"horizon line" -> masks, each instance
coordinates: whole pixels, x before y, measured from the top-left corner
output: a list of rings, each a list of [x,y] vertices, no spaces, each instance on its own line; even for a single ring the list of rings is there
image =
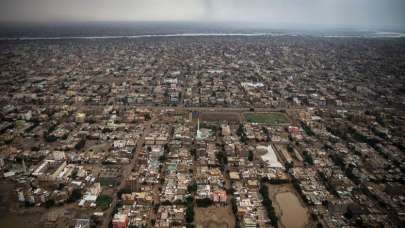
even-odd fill
[[[368,30],[392,30],[405,31],[405,27],[401,26],[401,27],[393,25],[376,25],[332,24],[299,23],[293,22],[277,22],[255,21],[220,20],[211,20],[207,21],[193,20],[170,20],[166,21],[158,20],[119,20],[115,21],[103,20],[94,20],[72,21],[0,21],[0,26],[6,27],[7,26],[11,27],[16,26],[26,27],[38,25],[44,26],[61,25],[75,25],[96,24],[100,25],[105,24],[185,24],[183,25],[190,24],[228,26],[235,26],[239,27],[248,25],[255,28],[268,29],[300,29],[304,30],[319,29],[345,29]]]

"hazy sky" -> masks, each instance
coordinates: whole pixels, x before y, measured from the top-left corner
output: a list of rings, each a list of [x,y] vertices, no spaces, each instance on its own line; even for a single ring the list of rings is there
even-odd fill
[[[339,25],[366,26],[380,26],[405,27],[405,0],[0,0],[0,22],[13,21],[47,22],[74,21],[231,21],[276,23],[301,24]]]

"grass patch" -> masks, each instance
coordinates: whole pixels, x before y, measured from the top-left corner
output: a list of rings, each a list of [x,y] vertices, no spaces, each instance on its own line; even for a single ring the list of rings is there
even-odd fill
[[[272,125],[285,124],[289,122],[288,118],[282,113],[244,113],[244,116],[247,121],[253,123],[268,124]]]
[[[99,178],[100,185],[103,187],[106,187],[115,186],[116,182],[114,179],[110,178]]]
[[[97,206],[101,207],[104,211],[105,210],[109,208],[112,201],[112,198],[110,196],[106,195],[101,195],[97,198],[96,202]]]
[[[26,122],[22,120],[17,120],[15,123],[15,128],[17,129],[24,128],[22,127],[26,126]]]

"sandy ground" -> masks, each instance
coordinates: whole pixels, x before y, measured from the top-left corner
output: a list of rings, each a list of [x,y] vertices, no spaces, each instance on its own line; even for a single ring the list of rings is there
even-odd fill
[[[196,228],[233,228],[235,225],[235,221],[234,216],[230,209],[230,208],[219,207],[211,206],[213,207],[203,208],[195,208],[195,217],[194,221],[196,225]]]

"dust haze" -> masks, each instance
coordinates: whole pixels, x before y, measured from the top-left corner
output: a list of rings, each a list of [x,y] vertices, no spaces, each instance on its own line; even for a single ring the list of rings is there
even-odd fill
[[[271,25],[278,24],[311,25],[332,26],[340,25],[354,27],[379,27],[404,28],[405,14],[405,1],[401,0],[68,0],[0,0],[0,22],[60,22],[103,21],[182,21],[205,22],[241,22],[258,23]]]

